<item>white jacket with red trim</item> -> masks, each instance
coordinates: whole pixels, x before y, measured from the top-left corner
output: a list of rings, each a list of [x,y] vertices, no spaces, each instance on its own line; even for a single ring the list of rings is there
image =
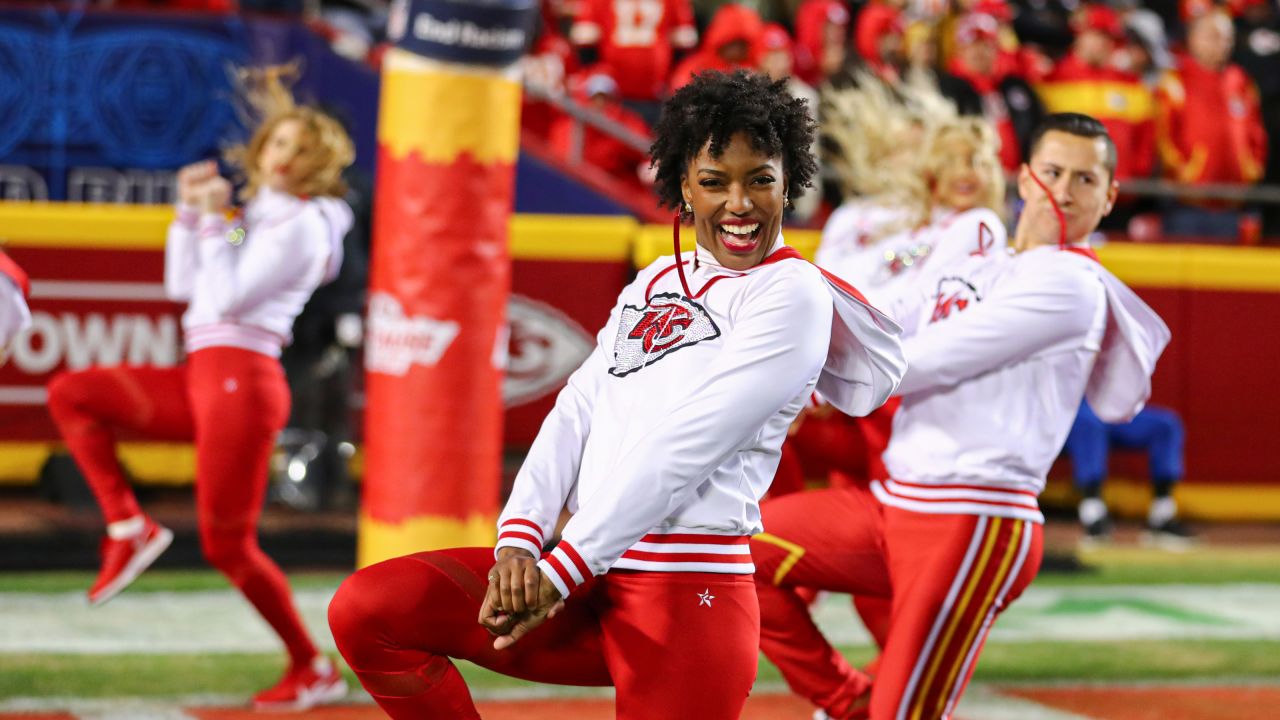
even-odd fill
[[[662,258],[644,270],[622,292],[591,356],[570,378],[534,442],[499,521],[498,547],[521,547],[539,557],[545,539],[553,532],[562,507],[573,513],[556,548],[538,565],[565,596],[588,578],[612,569],[737,573],[754,572],[746,538],[762,530],[758,502],[772,481],[788,426],[817,385],[848,413],[867,414],[888,399],[904,371],[896,325],[783,245],[780,237],[765,263],[741,272],[723,269],[705,249],[683,254],[691,297],[685,296],[673,256]]]
[[[343,201],[332,198],[306,199],[262,188],[248,205],[240,222],[229,221],[223,214],[199,214],[192,208],[180,207],[169,229],[165,257],[165,289],[169,299],[190,302],[182,319],[187,353],[212,346],[234,346],[277,357],[282,346],[290,342],[293,323],[314,291],[323,283],[335,277],[342,261],[342,239],[352,224],[352,212]]]
[[[18,334],[31,325],[31,315],[27,301],[30,290],[30,282],[26,273],[0,249],[0,363],[2,363],[4,351]]]
[[[888,310],[898,298],[912,292],[913,284],[928,273],[963,262],[970,254],[1002,253],[1007,245],[1006,229],[998,215],[989,209],[980,207],[962,212],[938,209],[928,225],[918,228],[900,229],[879,238],[875,233],[877,229],[906,223],[906,210],[893,206],[880,206],[865,202],[846,203],[833,214],[824,228],[815,261],[818,265],[855,285],[874,304]]]
[[[1150,376],[1170,334],[1158,316],[1093,258],[1044,246],[1012,256],[976,257],[950,271],[930,275],[928,298],[904,318],[909,369],[899,389],[904,401],[894,420],[892,438],[883,458],[891,478],[872,483],[873,492],[885,504],[920,512],[995,515],[1044,522],[1037,501],[1049,469],[1063,445],[1085,390],[1115,418],[1139,411],[1150,392]]]

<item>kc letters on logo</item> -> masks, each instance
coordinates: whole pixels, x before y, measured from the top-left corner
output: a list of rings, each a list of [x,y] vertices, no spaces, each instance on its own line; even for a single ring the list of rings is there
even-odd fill
[[[705,309],[699,304],[680,295],[666,293],[653,296],[645,307],[624,306],[619,323],[614,348],[615,365],[609,371],[613,376],[621,377],[641,369],[682,348],[719,337],[720,331]]]
[[[945,277],[940,280],[932,314],[929,322],[933,323],[946,319],[951,316],[952,311],[961,312],[965,310],[971,302],[980,302],[982,298],[972,284],[960,278],[952,277]]]

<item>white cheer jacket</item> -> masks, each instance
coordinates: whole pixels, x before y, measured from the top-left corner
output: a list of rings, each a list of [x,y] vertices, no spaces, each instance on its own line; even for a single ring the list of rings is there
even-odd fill
[[[0,366],[4,361],[5,351],[17,335],[31,325],[31,315],[27,301],[30,290],[30,282],[26,273],[0,249]]]
[[[1012,256],[976,257],[951,271],[931,276],[929,299],[903,320],[909,338],[903,343],[909,367],[898,391],[904,397],[884,459],[890,478],[873,482],[872,491],[886,504],[917,512],[995,515],[1044,522],[1037,501],[1050,466],[1062,448],[1083,395],[1107,422],[1127,421],[1144,406],[1157,359],[1170,339],[1168,328],[1152,310],[1099,263],[1084,254],[1044,246]]]
[[[990,209],[980,207],[961,212],[940,209],[935,211],[928,225],[916,228],[905,227],[907,213],[901,207],[876,205],[867,201],[856,201],[843,205],[833,213],[824,229],[815,260],[816,264],[853,284],[874,304],[887,310],[902,296],[912,293],[915,283],[929,273],[961,263],[970,255],[1003,253],[1007,246],[1006,228],[998,215]],[[879,235],[876,229],[896,227],[901,228]]]
[[[342,261],[342,240],[352,223],[352,212],[344,201],[333,198],[306,199],[262,188],[248,205],[240,222],[229,221],[223,214],[198,214],[194,209],[181,207],[169,229],[165,257],[165,294],[174,301],[190,301],[182,320],[187,353],[213,346],[234,346],[278,358],[281,347],[291,341],[292,324],[316,289],[336,276]]]
[[[681,254],[692,298],[684,293],[673,255],[655,261],[623,290],[589,358],[571,376],[529,451],[499,522],[498,547],[521,547],[538,557],[564,506],[573,514],[556,548],[538,565],[564,596],[587,579],[612,569],[736,573],[753,573],[747,537],[762,530],[758,501],[772,482],[787,429],[816,387],[844,412],[862,416],[880,406],[895,389],[905,369],[896,325],[838,280],[830,279],[779,239],[764,263],[743,272],[724,269],[703,249]]]

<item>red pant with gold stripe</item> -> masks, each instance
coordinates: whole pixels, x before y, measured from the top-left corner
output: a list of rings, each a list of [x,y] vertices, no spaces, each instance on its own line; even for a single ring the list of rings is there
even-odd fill
[[[979,654],[996,616],[1023,592],[1039,570],[1042,553],[1042,527],[1026,520],[973,515],[925,514],[883,505],[864,487],[798,493],[763,503],[764,532],[751,540],[761,612],[761,648],[780,669],[791,688],[837,718],[870,718],[874,720],[927,720],[950,717],[974,669]],[[892,612],[888,638],[874,682],[848,664],[820,633],[796,588],[812,588],[892,599]]]

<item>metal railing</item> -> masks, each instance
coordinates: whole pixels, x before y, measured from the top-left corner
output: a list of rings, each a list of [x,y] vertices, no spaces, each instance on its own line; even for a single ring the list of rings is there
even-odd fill
[[[585,142],[585,126],[589,126],[618,140],[631,148],[643,153],[648,153],[653,138],[641,135],[618,125],[606,116],[591,108],[578,104],[565,94],[548,92],[544,88],[526,83],[524,87],[526,96],[535,100],[547,102],[573,119],[569,160],[576,164],[582,162]]]
[[[1183,184],[1165,180],[1143,179],[1120,182],[1120,191],[1125,194],[1149,197],[1163,197],[1183,199],[1212,200],[1225,200],[1271,204],[1280,204],[1280,185],[1252,185],[1217,183],[1201,184]]]
[[[1144,197],[1202,200],[1219,200],[1280,205],[1280,185],[1254,185],[1219,183],[1199,184],[1185,184],[1159,179],[1133,179],[1121,182],[1120,190],[1123,194]],[[630,148],[647,154],[653,137],[647,137],[619,125],[606,116],[589,107],[581,105],[563,93],[549,92],[540,86],[525,84],[525,94],[532,99],[547,102],[574,120],[571,133],[569,160],[576,164],[583,162],[583,153],[585,142],[585,127],[590,127],[620,141]],[[1016,175],[1011,175],[1009,184],[1015,187]]]

